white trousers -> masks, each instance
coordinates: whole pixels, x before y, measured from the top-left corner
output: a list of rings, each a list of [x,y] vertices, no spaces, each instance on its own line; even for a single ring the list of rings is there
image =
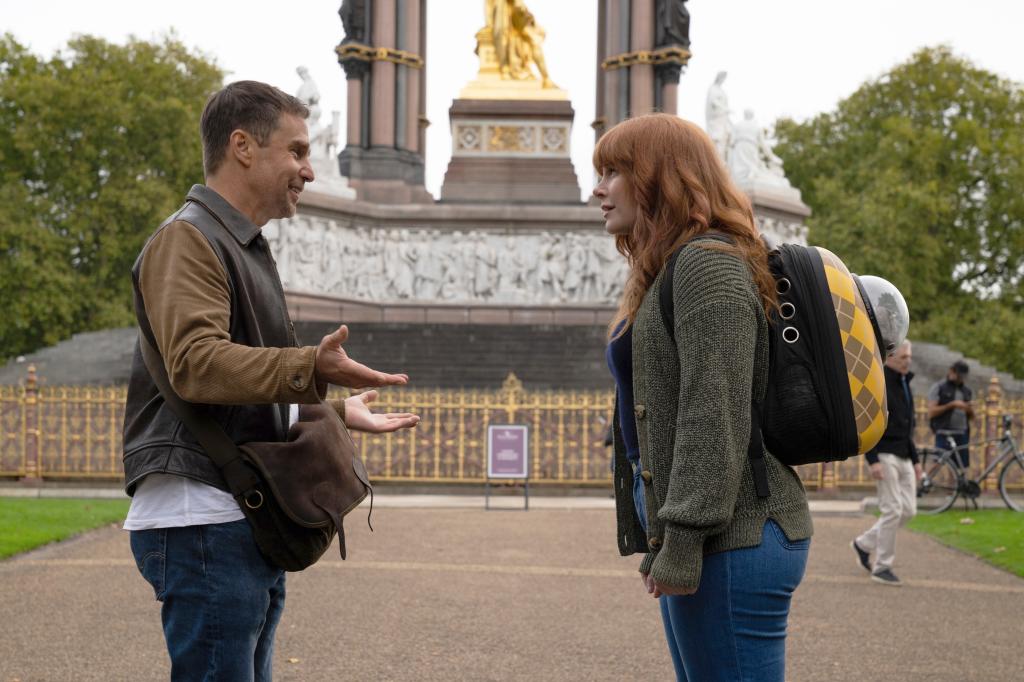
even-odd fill
[[[873,571],[878,572],[892,567],[895,557],[896,536],[898,528],[906,524],[916,513],[916,482],[913,464],[910,460],[887,453],[879,453],[879,459],[883,472],[883,480],[877,481],[878,501],[881,515],[873,526],[855,540],[861,549],[876,555]]]

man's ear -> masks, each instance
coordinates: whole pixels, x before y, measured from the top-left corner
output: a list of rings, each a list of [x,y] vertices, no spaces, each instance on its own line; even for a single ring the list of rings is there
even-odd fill
[[[228,153],[241,165],[246,168],[252,167],[254,160],[256,142],[250,134],[241,129],[236,129],[230,135],[228,147]]]

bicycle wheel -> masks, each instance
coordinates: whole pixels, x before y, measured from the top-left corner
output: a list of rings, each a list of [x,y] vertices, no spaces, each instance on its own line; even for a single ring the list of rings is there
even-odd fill
[[[919,513],[926,514],[936,514],[948,510],[955,502],[959,493],[957,471],[949,461],[941,458],[936,451],[922,451],[922,478],[918,485],[917,496],[917,508]]]
[[[1006,463],[1000,473],[998,483],[999,492],[1007,506],[1018,512],[1024,512],[1024,466],[1019,459],[1013,458]]]

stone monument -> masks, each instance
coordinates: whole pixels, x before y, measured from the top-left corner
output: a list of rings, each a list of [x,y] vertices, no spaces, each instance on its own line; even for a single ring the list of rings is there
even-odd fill
[[[580,204],[580,189],[570,158],[570,136],[574,114],[567,93],[551,81],[542,47],[546,34],[522,0],[484,0],[484,26],[476,34],[479,65],[477,77],[462,89],[449,111],[452,136],[452,156],[441,190],[442,202],[495,203]]]
[[[732,127],[728,102],[728,98],[722,86],[727,76],[727,72],[721,71],[716,76],[714,83],[708,89],[706,100],[706,131],[713,142],[723,161],[727,161]]]
[[[310,189],[317,192],[346,199],[355,199],[357,193],[349,186],[348,179],[341,174],[336,153],[338,135],[340,131],[340,112],[333,110],[330,125],[324,126],[321,122],[320,92],[307,67],[301,65],[295,69],[302,82],[295,96],[308,106],[310,113],[307,122],[310,144],[310,159],[316,179]]]
[[[728,98],[722,86],[728,73],[721,71],[707,91],[705,129],[729,170],[734,181],[751,199],[761,231],[774,241],[806,244],[807,229],[803,222],[811,211],[802,201],[800,191],[791,185],[785,174],[782,161],[772,150],[766,130],[757,122],[753,109],[746,109],[742,119],[735,122],[731,119]]]

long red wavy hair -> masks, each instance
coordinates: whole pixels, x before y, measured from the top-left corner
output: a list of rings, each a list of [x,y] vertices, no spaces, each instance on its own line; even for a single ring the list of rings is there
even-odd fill
[[[628,261],[631,269],[618,310],[609,327],[609,336],[632,324],[646,292],[673,252],[684,242],[712,229],[730,236],[734,245],[709,241],[705,247],[736,253],[747,263],[766,314],[777,306],[775,283],[768,267],[767,250],[755,226],[752,208],[746,196],[735,186],[708,136],[695,124],[668,114],[651,114],[623,121],[612,128],[598,141],[593,156],[594,167],[602,176],[607,169],[614,169],[628,181],[636,208],[635,224],[629,234],[616,236],[616,248]]]

